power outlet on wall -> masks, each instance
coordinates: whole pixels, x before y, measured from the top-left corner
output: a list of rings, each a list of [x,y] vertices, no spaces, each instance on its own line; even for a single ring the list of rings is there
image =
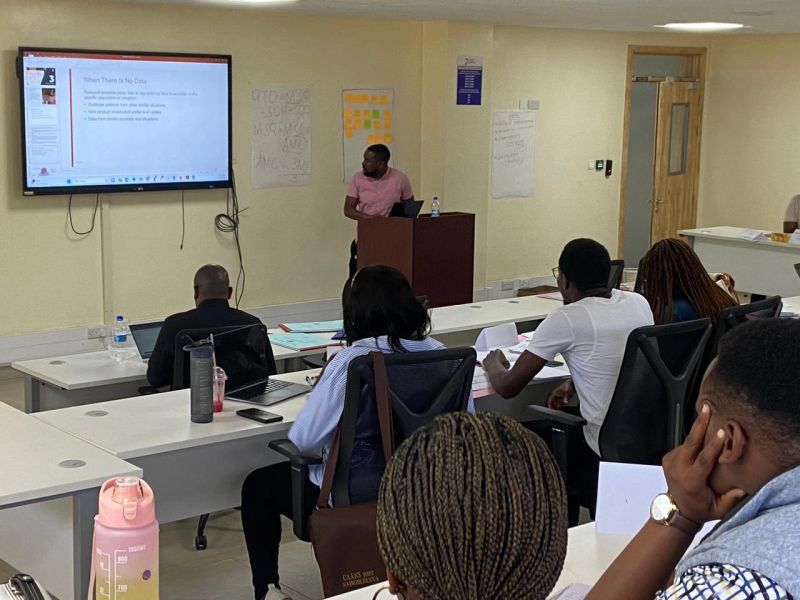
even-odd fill
[[[106,337],[108,334],[108,329],[105,327],[91,327],[87,329],[87,339],[100,339]]]
[[[514,281],[503,281],[501,284],[501,291],[513,291],[514,289]]]

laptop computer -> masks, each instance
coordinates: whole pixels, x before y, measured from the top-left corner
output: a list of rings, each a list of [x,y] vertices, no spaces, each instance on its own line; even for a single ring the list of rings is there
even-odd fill
[[[408,201],[398,202],[393,205],[389,216],[394,217],[404,217],[414,219],[419,215],[424,201],[418,201]]]
[[[156,342],[164,321],[147,323],[130,325],[130,330],[135,344],[143,361],[147,362],[152,354]]]
[[[226,392],[225,398],[234,401],[250,403],[262,406],[269,406],[312,390],[310,385],[289,382],[275,379],[264,378],[235,388]]]

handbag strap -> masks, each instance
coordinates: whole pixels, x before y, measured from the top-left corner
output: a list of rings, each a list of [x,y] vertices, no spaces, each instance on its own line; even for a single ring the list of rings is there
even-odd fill
[[[390,460],[394,450],[394,438],[391,403],[388,380],[383,352],[376,352],[370,352],[373,362],[378,418],[383,450],[386,463]],[[327,508],[332,488],[333,480],[338,458],[341,435],[341,419],[334,432],[332,441],[325,467],[319,496],[317,502],[317,509]]]

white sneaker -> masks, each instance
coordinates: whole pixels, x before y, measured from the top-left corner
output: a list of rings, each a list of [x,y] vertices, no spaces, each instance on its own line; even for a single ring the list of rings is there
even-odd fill
[[[268,591],[264,599],[265,600],[292,600],[292,598],[286,594],[281,590],[271,583],[268,587]]]

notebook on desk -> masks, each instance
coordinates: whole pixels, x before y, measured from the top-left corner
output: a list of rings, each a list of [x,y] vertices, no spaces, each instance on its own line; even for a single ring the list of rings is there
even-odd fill
[[[130,325],[130,330],[135,344],[143,361],[147,362],[152,354],[156,342],[164,321],[147,323]]]
[[[310,391],[310,385],[289,382],[275,379],[263,378],[226,392],[225,398],[230,400],[255,404],[262,406],[268,406]]]

